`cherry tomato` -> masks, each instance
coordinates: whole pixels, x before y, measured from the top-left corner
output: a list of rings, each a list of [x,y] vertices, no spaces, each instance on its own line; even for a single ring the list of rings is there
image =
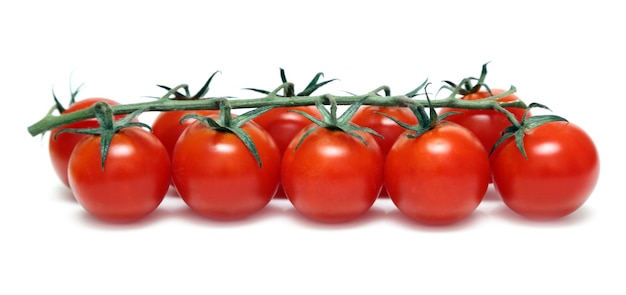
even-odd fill
[[[384,160],[379,146],[371,134],[360,131],[353,131],[366,141],[367,145],[349,133],[323,128],[316,125],[311,125],[299,133],[292,141],[283,155],[282,168],[281,173],[283,186],[288,199],[299,212],[310,219],[322,222],[333,223],[345,222],[354,219],[368,211],[375,201],[381,189],[383,178],[382,169]],[[297,145],[301,138],[310,128],[318,128],[307,136],[296,149]]]
[[[253,119],[256,123],[266,130],[272,137],[282,154],[296,134],[306,127],[311,124],[311,121],[302,115],[289,111],[292,110],[298,110],[310,114],[316,118],[320,118],[318,110],[313,106],[300,106],[298,107],[281,107],[273,109]]]
[[[264,208],[276,193],[280,178],[280,154],[278,148],[268,133],[255,123],[250,121],[243,124],[240,128],[249,135],[257,149],[262,164],[261,168],[252,153],[234,133],[221,131],[211,128],[202,121],[197,121],[189,126],[179,137],[172,156],[172,170],[174,184],[179,195],[192,210],[204,216],[219,220],[231,220],[244,218]],[[217,115],[210,115],[217,119]]]
[[[273,109],[253,119],[253,120],[268,132],[272,137],[279,149],[281,154],[282,155],[291,141],[296,135],[296,134],[309,125],[310,125],[311,121],[302,115],[289,111],[292,110],[298,110],[309,114],[317,118],[321,117],[318,110],[313,106],[300,106],[298,107],[282,107]],[[275,197],[282,198],[286,197],[284,190],[281,184]]]
[[[361,106],[352,119],[351,122],[362,127],[367,127],[372,129],[379,133],[382,137],[375,136],[374,138],[380,147],[385,158],[398,137],[406,131],[406,130],[395,122],[379,113],[383,113],[397,119],[402,122],[412,125],[418,124],[418,122],[416,117],[408,107],[398,107],[376,106],[366,105],[368,106]],[[380,196],[387,197],[387,192],[383,185]]]
[[[93,118],[72,123],[53,129],[49,138],[49,151],[51,162],[55,172],[64,185],[70,187],[67,173],[69,158],[75,146],[86,135],[74,133],[61,133],[54,137],[60,129],[71,128],[94,128],[99,126],[97,119]],[[89,99],[80,100],[69,106],[63,113],[64,114],[87,108],[92,106],[99,101],[105,101],[111,105],[120,104],[113,100],[105,98],[87,98]],[[126,115],[117,115],[114,120],[118,120],[124,117]]]
[[[385,183],[390,198],[401,212],[412,219],[425,224],[449,224],[460,220],[471,214],[481,202],[488,187],[490,175],[488,156],[477,137],[467,129],[457,124],[443,120],[434,127],[415,138],[410,138],[406,135],[415,134],[412,130],[400,136],[389,151],[384,167]]]
[[[152,124],[152,129],[153,133],[163,144],[171,157],[175,145],[181,133],[191,124],[197,120],[195,120],[190,118],[180,122],[180,119],[187,114],[197,114],[203,116],[220,113],[218,110],[194,110],[188,111],[182,110],[184,111],[168,111],[159,113]]]
[[[103,169],[101,160],[100,135],[87,135],[76,146],[69,160],[68,175],[70,186],[77,201],[92,215],[103,220],[114,222],[128,222],[140,219],[148,215],[155,210],[162,201],[168,190],[170,178],[170,164],[167,152],[161,142],[149,131],[136,127],[122,128],[117,134],[113,135]]]
[[[575,211],[584,204],[594,189],[599,176],[599,159],[597,150],[592,140],[586,132],[571,122],[558,121],[546,123],[532,129],[526,129],[523,137],[524,149],[528,157],[525,158],[515,144],[514,137],[509,138],[500,144],[491,156],[494,186],[504,202],[509,208],[523,216],[542,219],[559,218],[567,215]]]
[[[448,116],[445,120],[459,124],[467,128],[476,135],[484,147],[485,151],[489,152],[500,137],[503,130],[512,124],[503,113],[495,110],[473,110],[449,108],[440,108],[439,115],[450,112],[459,112],[459,114]],[[478,100],[492,96],[488,91],[483,90],[477,92],[465,95],[460,99],[467,100]],[[507,108],[508,111],[512,112],[518,121],[522,119],[525,109],[519,108]],[[512,94],[496,100],[500,102],[505,102],[518,101],[519,99],[516,95]],[[506,91],[502,89],[492,89],[492,95],[500,95]]]

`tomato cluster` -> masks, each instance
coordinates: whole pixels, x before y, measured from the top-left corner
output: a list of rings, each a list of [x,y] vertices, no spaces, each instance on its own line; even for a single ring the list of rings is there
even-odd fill
[[[401,213],[418,222],[428,224],[450,224],[466,218],[480,205],[491,181],[507,207],[528,218],[551,219],[565,216],[579,209],[591,194],[599,176],[599,159],[593,141],[580,127],[557,116],[531,116],[528,109],[493,110],[436,109],[415,105],[389,107],[354,104],[338,116],[336,104],[330,99],[330,111],[319,101],[315,107],[258,108],[240,115],[231,114],[227,100],[222,100],[219,111],[171,111],[162,113],[153,121],[151,129],[142,128],[132,114],[127,117],[114,117],[103,112],[97,120],[81,121],[54,131],[50,138],[50,154],[55,171],[85,209],[96,217],[113,222],[129,222],[142,218],[156,209],[171,185],[191,210],[208,218],[220,220],[241,219],[260,211],[275,197],[286,197],[298,212],[312,220],[328,223],[346,222],[362,216],[380,196],[389,197]],[[481,83],[461,93],[460,99],[493,99],[499,101],[514,101],[520,99],[499,89],[481,89]],[[96,105],[104,110],[116,101],[95,98],[76,102],[68,112]],[[88,135],[71,133],[76,127],[87,126]]]

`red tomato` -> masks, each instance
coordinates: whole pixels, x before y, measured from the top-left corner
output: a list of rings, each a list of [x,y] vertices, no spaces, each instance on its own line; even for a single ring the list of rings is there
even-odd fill
[[[407,130],[392,120],[377,113],[383,113],[388,115],[410,125],[414,125],[418,123],[418,121],[416,117],[408,107],[398,107],[376,106],[366,105],[368,106],[361,106],[351,120],[351,122],[359,126],[371,128],[384,137],[373,136],[380,147],[384,157],[386,158],[387,154],[398,137]],[[383,185],[380,196],[387,197],[387,192]]]
[[[382,169],[384,160],[379,146],[371,134],[359,131],[355,131],[366,140],[367,145],[355,137],[343,131],[335,131],[315,125],[311,125],[299,133],[289,145],[283,157],[281,174],[283,186],[289,200],[297,210],[305,216],[317,221],[332,223],[345,222],[356,218],[369,210],[375,201],[381,189],[383,178]],[[311,128],[319,128],[308,135],[296,150],[296,146],[303,134]]]
[[[311,124],[311,121],[302,115],[289,111],[290,110],[298,110],[309,114],[317,118],[321,117],[315,106],[303,106],[299,107],[282,107],[273,109],[253,119],[253,121],[265,129],[272,137],[282,154],[287,148],[287,147],[296,134],[306,127]]]
[[[172,153],[177,140],[181,133],[191,124],[197,120],[190,118],[180,122],[180,119],[187,114],[197,114],[203,116],[220,113],[218,110],[192,110],[188,111],[182,110],[184,111],[173,111],[161,112],[155,119],[152,124],[152,132],[162,142],[171,158]]]
[[[55,137],[55,136],[59,130],[67,128],[94,128],[100,126],[96,118],[92,118],[72,123],[53,129],[49,139],[49,152],[51,161],[55,172],[61,181],[69,188],[69,184],[67,172],[69,159],[72,152],[75,146],[86,135],[68,132],[59,134]],[[80,100],[69,106],[63,113],[64,114],[87,108],[92,106],[99,101],[105,101],[111,105],[115,105],[119,103],[110,99],[104,98],[90,98],[88,99]],[[117,115],[114,120],[118,120],[124,117],[126,115]]]
[[[519,151],[512,137],[501,143],[491,156],[494,186],[504,202],[509,208],[523,216],[542,219],[563,217],[577,210],[588,198],[594,189],[599,176],[599,159],[597,150],[591,138],[579,127],[571,123],[560,121],[547,123],[525,131],[523,141],[527,159]]]
[[[442,121],[432,129],[415,138],[410,138],[406,135],[415,133],[409,130],[405,135],[401,135],[388,153],[384,169],[386,186],[390,198],[400,211],[405,215],[419,222],[429,224],[449,224],[460,220],[471,214],[481,202],[488,187],[490,176],[488,156],[477,137],[467,129],[455,123]]]
[[[460,114],[452,115],[444,119],[448,121],[454,122],[467,128],[477,136],[487,152],[489,152],[500,137],[503,130],[512,124],[505,115],[498,111],[494,110],[473,110],[449,108],[441,108],[439,115],[450,112],[460,112]],[[480,91],[478,92],[465,95],[460,99],[469,100],[477,100],[493,96],[486,91]],[[518,121],[522,120],[525,109],[519,108],[507,108],[507,110],[513,113]],[[512,94],[496,100],[500,102],[505,102],[518,101],[519,99],[516,95]],[[504,94],[505,90],[499,89],[492,89],[492,95]]]
[[[417,118],[408,107],[397,107],[379,106],[367,105],[363,107],[362,105],[350,121],[358,126],[371,128],[383,136],[382,138],[377,136],[374,137],[381,149],[384,156],[388,155],[387,154],[398,137],[407,130],[390,119],[377,113],[383,113],[388,115],[410,125],[414,125],[418,123]]]
[[[113,136],[103,169],[101,165],[100,136],[88,135],[78,143],[70,158],[68,169],[69,182],[73,193],[78,202],[92,215],[104,220],[114,222],[129,222],[143,218],[155,210],[162,201],[168,190],[170,177],[170,164],[167,152],[161,142],[153,135],[144,129],[136,127],[122,129]]]
[[[293,138],[304,128],[310,125],[311,121],[302,115],[289,111],[292,110],[298,110],[309,114],[317,118],[321,117],[318,110],[313,106],[301,106],[299,107],[282,107],[273,109],[253,119],[256,123],[266,130],[272,137],[279,149],[281,154],[282,155]],[[284,198],[286,196],[281,184],[275,197]]]
[[[258,163],[250,151],[234,133],[220,131],[210,128],[204,122],[198,121],[189,126],[181,135],[174,149],[172,157],[172,165],[173,181],[179,195],[192,210],[211,219],[228,220],[241,219],[259,211],[267,205],[276,192],[280,178],[280,154],[278,148],[268,133],[254,122],[247,122],[241,126],[242,130],[248,134],[254,143],[261,160],[262,168]],[[218,115],[210,115],[216,119]]]

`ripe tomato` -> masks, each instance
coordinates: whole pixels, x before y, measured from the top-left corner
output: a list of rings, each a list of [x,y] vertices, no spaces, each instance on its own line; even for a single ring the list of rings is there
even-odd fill
[[[409,130],[405,135],[400,136],[389,151],[384,167],[385,183],[390,198],[400,211],[407,216],[419,222],[429,224],[449,224],[465,218],[473,212],[481,202],[488,187],[490,175],[488,156],[477,137],[467,129],[455,123],[444,121],[437,124],[434,128],[423,133],[415,138],[407,137],[414,132]]]
[[[416,117],[408,107],[397,107],[379,106],[367,105],[365,106],[361,106],[354,116],[352,117],[351,122],[359,126],[368,127],[379,133],[382,137],[375,136],[374,138],[377,142],[384,156],[385,157],[398,137],[406,131],[403,127],[387,117],[380,115],[379,113],[386,114],[397,119],[402,122],[412,125],[417,124],[418,122]]]
[[[86,136],[84,134],[70,133],[60,133],[55,137],[58,131],[67,128],[94,128],[100,126],[96,118],[92,118],[72,123],[53,129],[49,138],[49,151],[51,162],[55,172],[61,181],[69,188],[69,184],[67,172],[69,159],[72,152],[77,143]],[[118,102],[105,98],[87,98],[89,99],[80,100],[69,106],[63,113],[64,114],[87,108],[92,106],[99,101],[105,101],[111,105],[116,105]],[[126,115],[117,115],[114,120],[118,120],[124,117]]]
[[[372,136],[368,132],[358,131],[353,131],[366,140],[367,144],[346,132],[322,128],[316,125],[311,125],[299,133],[292,141],[283,156],[281,173],[283,186],[288,199],[298,211],[307,217],[317,221],[332,223],[345,222],[354,219],[369,210],[375,201],[381,189],[383,178],[382,169],[384,160],[380,148]],[[298,143],[303,135],[312,128],[318,128],[307,136],[296,149]]]
[[[400,135],[406,131],[403,127],[387,117],[380,115],[379,113],[386,114],[403,122],[412,125],[417,124],[418,122],[416,117],[408,107],[398,107],[376,106],[369,105],[367,106],[361,106],[352,119],[351,122],[359,126],[371,128],[383,136],[381,137],[376,136],[374,137],[382,151],[383,157],[386,157],[393,144]],[[386,197],[387,195],[386,188],[383,187],[379,196]]]
[[[449,116],[444,120],[456,123],[465,127],[474,133],[478,138],[482,144],[486,152],[489,152],[500,137],[502,131],[512,124],[503,113],[495,110],[473,110],[449,108],[441,108],[439,112],[440,115],[451,112],[458,112],[461,113]],[[492,96],[488,91],[485,90],[465,95],[460,99],[467,100],[478,100]],[[512,112],[518,121],[522,119],[525,109],[519,108],[505,108],[509,111]],[[519,99],[516,95],[512,94],[496,100],[500,102],[505,102],[518,101]],[[492,89],[492,95],[500,95],[506,91],[502,89]]]
[[[180,123],[180,119],[187,114],[197,114],[203,116],[220,113],[218,110],[194,110],[188,111],[182,110],[184,111],[168,111],[159,113],[152,124],[152,132],[162,142],[171,158],[172,153],[177,140],[181,133],[191,124],[197,120],[189,118]]]
[[[309,125],[310,125],[311,121],[302,115],[289,111],[292,110],[298,110],[309,114],[317,118],[321,117],[318,110],[313,106],[300,106],[298,107],[282,107],[273,109],[253,119],[256,123],[266,130],[272,137],[279,149],[281,155],[282,155],[291,141],[296,135],[296,134]],[[284,190],[280,184],[276,197],[283,198],[285,197]]]
[[[138,127],[131,127],[122,129],[113,135],[103,169],[101,161],[101,147],[99,135],[87,135],[76,146],[69,160],[68,175],[70,186],[77,201],[92,215],[104,220],[114,222],[128,222],[137,220],[146,216],[155,210],[162,201],[168,190],[170,178],[170,164],[167,152],[161,142],[150,132]]]
[[[264,208],[276,193],[280,178],[280,154],[278,148],[268,133],[254,122],[248,121],[242,125],[241,129],[249,135],[255,145],[262,163],[261,168],[253,155],[236,134],[222,131],[211,128],[202,121],[197,121],[189,126],[180,136],[172,156],[172,169],[174,185],[179,195],[192,210],[209,218],[221,220],[232,220],[246,217]],[[217,115],[210,116],[217,119]]]
[[[588,198],[595,187],[599,174],[599,159],[597,150],[592,140],[586,132],[571,122],[558,121],[546,123],[532,129],[526,129],[522,140],[528,158],[524,158],[517,146],[513,137],[507,139],[500,144],[491,156],[494,186],[504,202],[509,208],[523,216],[542,219],[563,217],[577,210]]]

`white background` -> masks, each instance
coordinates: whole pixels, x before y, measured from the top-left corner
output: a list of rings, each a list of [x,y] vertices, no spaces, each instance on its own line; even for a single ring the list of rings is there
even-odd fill
[[[0,4],[0,82],[3,100],[1,158],[3,191],[0,206],[0,294],[149,294],[155,291],[174,294],[358,294],[366,292],[376,294],[569,294],[624,294],[625,244],[622,231],[626,220],[622,168],[624,164],[618,122],[624,106],[624,16],[617,1],[505,1],[421,2],[399,1],[230,1],[16,1]],[[402,217],[388,201],[379,201],[365,217],[349,224],[330,226],[317,224],[300,217],[286,200],[273,200],[265,210],[241,222],[218,223],[191,214],[179,198],[168,196],[156,212],[139,223],[122,226],[105,224],[87,215],[53,173],[47,154],[46,137],[31,137],[25,128],[42,118],[52,104],[51,88],[67,102],[70,84],[85,83],[79,98],[94,96],[108,97],[124,103],[143,101],[163,93],[155,84],[176,85],[187,82],[196,91],[213,71],[222,71],[213,81],[209,96],[256,97],[243,87],[272,89],[280,84],[279,67],[285,68],[288,77],[301,90],[317,71],[325,72],[325,78],[339,78],[319,93],[349,91],[362,94],[384,84],[390,86],[393,94],[407,93],[428,77],[435,89],[444,78],[455,81],[467,76],[477,76],[484,62],[490,62],[487,82],[493,87],[517,86],[519,96],[527,102],[540,102],[588,131],[597,144],[601,160],[601,175],[593,195],[579,211],[557,222],[530,222],[507,210],[492,190],[471,218],[452,226],[432,228],[417,224]]]

